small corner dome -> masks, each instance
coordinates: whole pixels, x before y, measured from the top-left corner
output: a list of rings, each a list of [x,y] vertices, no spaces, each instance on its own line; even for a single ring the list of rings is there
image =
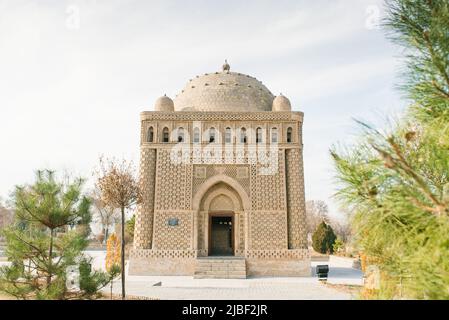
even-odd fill
[[[278,97],[277,95],[273,101],[272,110],[273,111],[291,111],[291,104],[288,98],[287,98],[281,94]]]
[[[174,110],[174,104],[173,100],[165,95],[157,99],[154,105],[154,110],[156,111],[169,112],[173,112]]]

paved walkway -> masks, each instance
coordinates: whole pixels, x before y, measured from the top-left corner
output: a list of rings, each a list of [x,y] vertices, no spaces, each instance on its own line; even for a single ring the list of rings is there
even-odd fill
[[[213,300],[225,300],[230,299],[241,300],[245,299],[252,300],[284,300],[288,299],[303,300],[317,299],[322,300],[345,300],[353,298],[349,293],[327,287],[318,281],[315,275],[308,277],[299,277],[281,278],[275,277],[239,279],[196,279],[186,276],[127,276],[126,280],[127,286],[127,294],[131,295],[162,299],[194,300],[198,299]],[[312,271],[317,264],[328,264],[330,268],[328,283],[335,284],[363,285],[362,273],[358,270],[352,268],[352,259],[336,257],[331,256],[329,262],[312,262]],[[104,264],[104,252],[88,252],[94,258],[93,263],[94,268],[102,268]],[[113,287],[113,292],[120,293],[120,280],[116,280]]]
[[[306,282],[291,278],[288,282],[278,278],[256,279],[250,279],[234,281],[224,280],[215,280],[202,279],[194,280],[190,277],[175,277],[178,279],[169,279],[172,277],[163,277],[143,279],[135,279],[135,277],[130,277],[127,281],[127,293],[133,295],[162,299],[193,300],[291,300],[310,300],[314,299],[329,300],[346,300],[352,298],[350,294],[326,287],[318,282]],[[113,291],[116,293],[120,293],[120,286],[118,282]],[[155,280],[162,281],[162,286],[153,286]]]
[[[160,299],[194,300],[198,299],[211,300],[225,300],[229,299],[238,300],[246,299],[251,300],[286,300],[290,299],[301,300],[333,300],[352,299],[351,294],[328,287],[319,282],[314,274],[309,277],[301,277],[281,278],[275,277],[239,279],[196,279],[186,276],[126,276],[127,294],[132,295]],[[312,271],[317,264],[328,264],[330,268],[328,283],[333,284],[363,285],[362,272],[352,268],[352,259],[336,257],[331,256],[329,262],[312,262]],[[104,269],[105,251],[89,251],[88,253],[93,259],[93,269]],[[120,293],[120,280],[116,280],[113,287],[113,292]],[[0,262],[1,266],[7,262]],[[109,293],[109,288],[104,290]]]

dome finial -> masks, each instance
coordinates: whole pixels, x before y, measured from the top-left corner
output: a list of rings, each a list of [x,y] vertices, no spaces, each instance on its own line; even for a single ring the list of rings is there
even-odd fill
[[[230,65],[228,63],[226,58],[225,61],[225,62],[222,67],[223,72],[225,72],[229,73],[230,69]]]

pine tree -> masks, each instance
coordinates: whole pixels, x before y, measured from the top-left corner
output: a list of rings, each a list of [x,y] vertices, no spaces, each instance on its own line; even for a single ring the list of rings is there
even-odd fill
[[[400,87],[411,102],[406,114],[392,129],[380,131],[365,123],[360,122],[364,132],[357,146],[348,148],[333,148],[331,153],[336,165],[339,190],[337,195],[343,205],[353,213],[352,223],[355,235],[355,242],[367,258],[367,262],[379,266],[382,276],[378,298],[397,298],[404,297],[426,299],[449,299],[449,293],[449,217],[449,38],[449,2],[445,0],[414,1],[410,0],[387,0],[387,17],[385,23],[390,39],[404,47],[406,67]]]
[[[35,184],[17,187],[13,198],[15,217],[15,223],[5,230],[6,246],[5,253],[11,264],[0,268],[0,290],[20,299],[55,299],[88,298],[97,293],[99,289],[109,283],[109,277],[103,273],[90,270],[90,259],[81,252],[87,247],[88,225],[90,221],[90,200],[81,194],[82,180],[60,182],[56,180],[54,172],[46,170],[37,172]],[[74,266],[79,269],[80,290],[76,292],[69,292],[67,285],[67,269]]]

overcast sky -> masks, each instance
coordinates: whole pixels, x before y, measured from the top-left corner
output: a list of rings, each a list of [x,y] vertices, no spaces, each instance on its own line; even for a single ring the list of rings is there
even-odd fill
[[[293,109],[305,112],[304,140],[306,199],[325,199],[329,204],[333,215],[339,215],[339,209],[332,197],[336,187],[332,184],[334,174],[328,150],[333,143],[352,141],[357,131],[353,119],[378,120],[401,111],[405,104],[395,86],[398,81],[400,51],[387,40],[383,31],[376,28],[376,23],[382,16],[382,1],[373,0],[265,1],[156,1],[119,0],[45,1],[0,0],[0,197],[7,198],[15,185],[32,182],[36,168],[51,168],[89,177],[101,154],[132,159],[138,165],[139,145],[139,112],[153,109],[154,100],[165,93],[172,98],[196,75],[220,70],[223,60],[227,58],[232,70],[251,75],[262,81],[275,94],[282,93],[291,100]]]

